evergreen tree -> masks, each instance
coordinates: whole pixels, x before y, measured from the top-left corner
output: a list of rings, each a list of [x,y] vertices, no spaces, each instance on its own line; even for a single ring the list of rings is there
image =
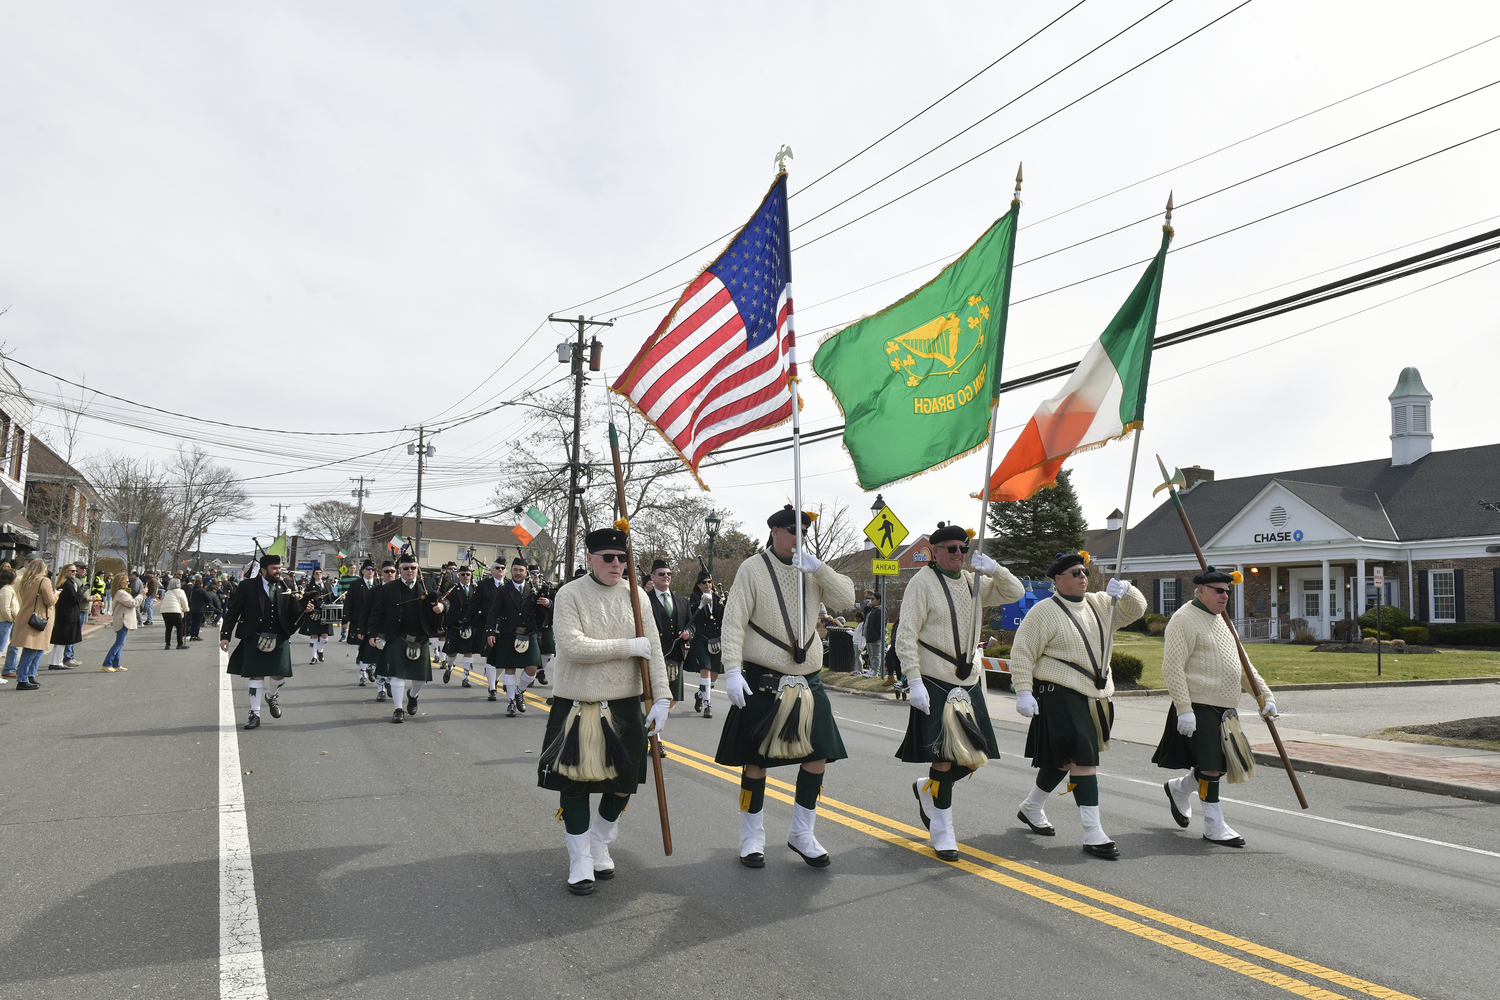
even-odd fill
[[[1059,551],[1076,551],[1084,544],[1086,536],[1086,520],[1072,485],[1070,470],[1064,469],[1059,473],[1055,486],[1040,490],[1030,498],[1018,501],[995,502],[989,505],[989,538],[986,543],[987,552],[1021,577],[1041,578]]]

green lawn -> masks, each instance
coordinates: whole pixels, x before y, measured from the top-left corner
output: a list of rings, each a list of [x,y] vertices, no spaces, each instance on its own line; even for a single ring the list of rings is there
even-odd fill
[[[1441,678],[1500,675],[1500,650],[1444,648],[1439,654],[1417,655],[1382,654],[1382,676],[1376,677],[1376,657],[1372,654],[1340,653],[1316,653],[1311,646],[1253,643],[1246,646],[1251,661],[1269,684],[1310,683]],[[1140,684],[1147,687],[1161,688],[1162,639],[1131,632],[1117,632],[1114,648],[1139,657],[1145,664]]]

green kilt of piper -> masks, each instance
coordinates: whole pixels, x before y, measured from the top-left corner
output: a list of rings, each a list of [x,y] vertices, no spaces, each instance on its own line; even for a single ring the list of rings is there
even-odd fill
[[[648,739],[639,696],[608,701],[615,729],[628,754],[629,764],[624,767],[616,766],[617,775],[614,779],[590,782],[575,781],[558,772],[555,765],[563,736],[565,723],[574,703],[568,699],[552,698],[543,740],[543,752],[538,764],[538,786],[566,794],[611,792],[622,795],[632,795],[647,778]]]
[[[1226,768],[1221,732],[1223,714],[1229,709],[1197,703],[1191,703],[1196,722],[1196,728],[1193,736],[1184,736],[1177,731],[1178,715],[1175,704],[1170,707],[1161,739],[1151,761],[1164,768],[1178,770],[1197,767],[1206,772],[1225,772]]]
[[[744,709],[732,706],[727,714],[715,758],[716,762],[723,765],[773,767],[819,760],[836,761],[848,756],[833,716],[832,707],[820,677],[817,673],[806,676],[814,707],[810,733],[812,751],[804,757],[789,759],[763,757],[759,751],[760,738],[756,735],[764,726],[768,726],[777,709],[777,687],[782,676],[780,672],[746,661],[742,666],[744,678],[751,690]]]
[[[923,713],[914,708],[910,709],[907,732],[895,755],[900,760],[911,763],[953,762],[952,756],[945,753],[944,710],[949,692],[957,686],[923,676],[922,681],[927,689],[930,701],[930,712]],[[988,740],[989,749],[986,755],[989,759],[999,759],[998,745],[987,708],[983,676],[978,682],[968,689],[976,723]]]
[[[666,666],[670,696],[673,702],[679,702],[684,700],[684,669],[681,663],[671,660],[665,660]]]
[[[263,677],[279,677],[288,678],[292,676],[292,667],[289,640],[278,636],[275,647],[270,653],[263,652],[259,649],[255,638],[241,639],[229,656],[226,673],[248,678]]]
[[[556,647],[553,626],[549,625],[540,630],[537,637],[537,644],[539,651],[542,655],[556,655]]]
[[[723,670],[720,652],[710,651],[710,640],[700,634],[694,637],[688,652],[688,658],[684,668],[695,673],[708,670],[715,674],[722,674]],[[718,639],[714,639],[711,644],[717,648],[720,644]]]
[[[360,664],[373,665],[379,662],[381,651],[370,645],[367,637],[366,639],[358,644],[358,651],[356,657],[356,663]]]
[[[1108,700],[1090,698],[1076,691],[1048,682],[1036,682],[1033,692],[1040,708],[1031,721],[1024,752],[1036,768],[1066,769],[1069,764],[1081,766],[1098,766],[1103,742],[1107,743],[1113,719],[1113,706]]]
[[[375,671],[378,676],[427,682],[432,680],[430,641],[425,637],[420,637],[416,646],[418,653],[415,659],[409,657],[408,650],[411,645],[399,635],[393,640],[387,641],[385,648],[380,652]]]
[[[495,644],[488,649],[487,662],[503,672],[541,667],[541,653],[536,633],[523,633],[517,634],[503,633],[495,636]],[[517,640],[524,640],[526,644],[525,651],[517,651],[515,647]]]
[[[331,626],[320,619],[320,613],[317,609],[302,616],[302,622],[298,630],[300,634],[311,637],[316,636],[327,636],[331,634]]]
[[[444,653],[448,655],[473,655],[484,651],[484,638],[482,630],[476,630],[468,626],[460,627],[456,625],[448,625],[445,630]],[[470,632],[467,637],[461,634],[464,630]]]

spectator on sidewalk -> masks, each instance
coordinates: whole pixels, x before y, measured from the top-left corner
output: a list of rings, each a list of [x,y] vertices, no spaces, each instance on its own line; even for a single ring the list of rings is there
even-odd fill
[[[71,649],[82,637],[82,628],[79,617],[80,609],[86,606],[86,598],[78,583],[76,565],[69,563],[60,567],[56,590],[57,596],[51,640],[51,652],[48,664],[48,670],[71,670]]]
[[[148,571],[143,578],[141,614],[138,618],[142,624],[149,625],[154,624],[154,609],[157,601],[161,594],[161,586],[156,575]]]
[[[54,621],[54,607],[57,602],[57,594],[49,578],[46,563],[40,559],[34,559],[27,563],[16,585],[16,592],[20,607],[12,634],[12,642],[22,650],[18,659],[16,691],[37,690],[40,685],[35,681],[36,671],[42,655],[50,644]],[[44,619],[44,627],[39,630],[31,626],[31,618],[34,614]]]
[[[101,671],[107,672],[123,671],[129,669],[121,663],[120,655],[129,632],[136,627],[136,613],[138,606],[146,600],[144,593],[139,597],[132,596],[129,589],[130,583],[124,572],[115,575],[112,587],[114,591],[113,600],[112,625],[115,635],[114,642],[106,654]]]
[[[0,656],[4,661],[3,674],[0,678],[0,683],[15,676],[19,651],[10,645],[11,635],[16,617],[19,612],[19,602],[14,586],[16,576],[14,570],[7,565],[0,567]]]
[[[214,601],[214,596],[211,590],[205,586],[201,576],[194,576],[189,600],[190,616],[188,635],[191,641],[201,641],[200,631],[206,614]]]
[[[165,649],[171,649],[173,631],[177,632],[177,649],[186,649],[184,619],[189,607],[188,599],[179,579],[174,576],[168,579],[166,589],[160,601],[160,613],[165,625]]]

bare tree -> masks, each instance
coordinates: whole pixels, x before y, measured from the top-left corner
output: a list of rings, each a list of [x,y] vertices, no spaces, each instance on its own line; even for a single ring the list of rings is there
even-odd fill
[[[835,498],[831,503],[819,503],[810,509],[817,515],[805,536],[814,556],[822,561],[836,559],[853,551],[856,544],[857,533],[849,505]]]
[[[357,544],[359,508],[354,505],[335,500],[326,500],[308,505],[303,513],[295,521],[294,530],[297,534],[334,541],[343,551],[353,553]]]
[[[248,496],[230,469],[213,461],[199,445],[193,443],[188,448],[181,447],[165,468],[171,486],[171,548],[174,553],[182,553],[194,538],[198,538],[217,522],[247,516],[250,509]]]
[[[126,552],[126,564],[130,567],[146,567],[153,556],[158,559],[164,550],[173,520],[172,484],[163,469],[152,460],[106,453],[90,462],[89,476],[98,492],[104,516],[120,525]]]

